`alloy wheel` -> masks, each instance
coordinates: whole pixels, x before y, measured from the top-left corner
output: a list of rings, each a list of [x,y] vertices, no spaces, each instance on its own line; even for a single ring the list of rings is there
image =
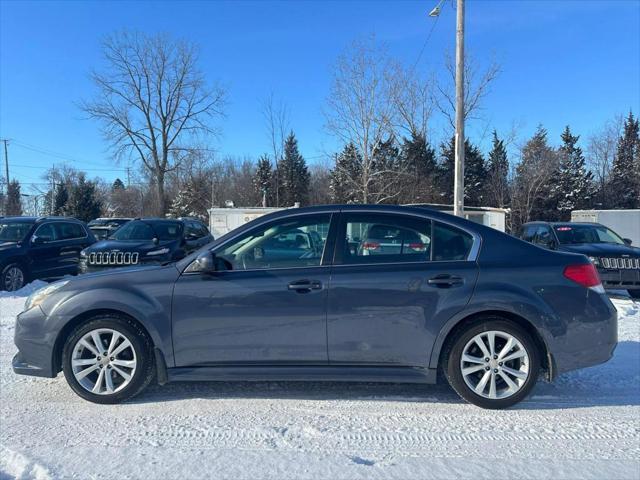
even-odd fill
[[[21,288],[24,284],[24,274],[22,270],[17,266],[12,266],[5,272],[4,279],[4,284],[5,290],[10,291],[15,291]]]
[[[86,390],[94,394],[103,395],[109,395],[121,391],[130,383],[134,376],[137,366],[136,353],[130,340],[123,334],[114,329],[100,328],[86,333],[74,346],[71,362],[72,372],[77,382]]]
[[[501,399],[510,397],[518,392],[526,382],[529,376],[530,364],[529,354],[521,342],[511,334],[502,331],[492,330],[475,335],[465,346],[460,361],[460,367],[464,381],[468,387],[478,395],[490,399]]]

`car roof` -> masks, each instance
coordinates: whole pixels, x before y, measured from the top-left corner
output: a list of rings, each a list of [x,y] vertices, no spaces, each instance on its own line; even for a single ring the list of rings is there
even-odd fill
[[[38,217],[32,216],[14,216],[2,218],[3,221],[14,222],[20,222],[39,223],[44,221],[55,220],[61,220],[73,222],[82,223],[81,221],[73,217],[53,216]]]

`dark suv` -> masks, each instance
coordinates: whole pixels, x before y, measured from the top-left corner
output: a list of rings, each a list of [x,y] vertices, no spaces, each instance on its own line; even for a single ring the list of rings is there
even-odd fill
[[[192,251],[205,245],[214,239],[206,228],[200,221],[188,219],[166,219],[151,218],[147,219],[136,219],[126,223],[107,238],[98,242],[81,252],[80,269],[82,273],[120,267],[143,264],[150,265],[157,265],[181,259]]]
[[[16,291],[31,280],[56,278],[70,274],[74,275],[78,273],[78,262],[80,251],[95,242],[94,236],[84,223],[73,218],[57,217],[9,217],[0,219],[0,290]]]
[[[622,238],[612,230],[603,225],[594,223],[538,222],[531,222],[523,225],[521,238],[544,248],[582,254],[587,256],[596,267],[606,289],[615,290],[627,290],[632,297],[640,299],[640,248],[631,247],[631,240]]]

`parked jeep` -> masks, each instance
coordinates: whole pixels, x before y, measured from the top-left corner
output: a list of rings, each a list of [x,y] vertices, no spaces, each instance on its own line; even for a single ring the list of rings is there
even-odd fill
[[[95,237],[85,223],[73,218],[59,217],[7,217],[0,220],[0,290],[16,291],[30,281],[37,279],[50,279],[77,274],[80,251],[95,242]]]
[[[523,225],[521,238],[544,248],[582,254],[588,256],[597,269],[605,289],[614,290],[627,290],[632,297],[640,299],[640,248],[633,247],[631,240],[623,238],[610,229],[603,225],[595,223],[547,222],[531,222]]]
[[[88,226],[96,238],[98,240],[102,240],[107,238],[123,225],[133,219],[131,218],[97,218],[89,222]]]
[[[82,273],[141,264],[150,265],[158,265],[179,260],[188,254],[212,241],[213,238],[206,227],[200,221],[188,219],[172,219],[146,218],[129,221],[109,237],[96,243],[81,252],[80,269]]]

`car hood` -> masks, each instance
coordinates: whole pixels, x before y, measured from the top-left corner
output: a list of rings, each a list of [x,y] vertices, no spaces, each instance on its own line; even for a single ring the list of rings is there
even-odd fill
[[[560,245],[559,250],[574,253],[585,254],[583,255],[598,257],[620,257],[625,256],[636,257],[640,257],[640,248],[624,245],[601,243],[603,244],[570,244]]]
[[[111,251],[115,250],[125,252],[137,252],[141,253],[165,247],[174,248],[178,246],[178,240],[161,241],[157,244],[150,240],[130,241],[106,240],[102,240],[90,246],[84,250],[86,254],[97,252]]]

